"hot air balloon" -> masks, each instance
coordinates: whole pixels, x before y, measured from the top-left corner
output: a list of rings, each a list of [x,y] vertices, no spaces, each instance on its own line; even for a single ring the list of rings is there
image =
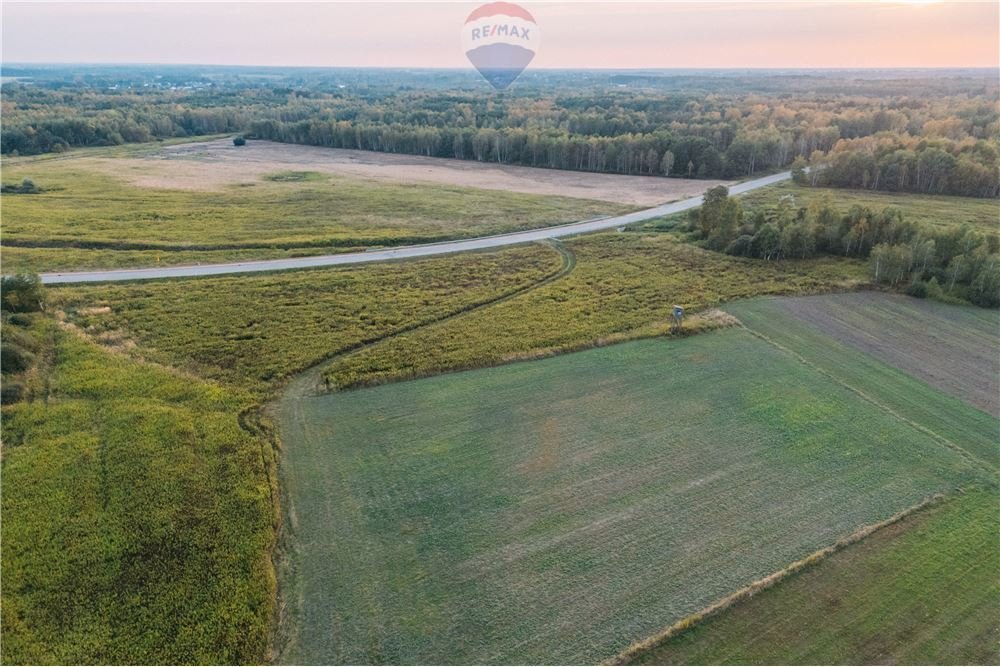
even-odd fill
[[[462,30],[463,47],[469,60],[489,83],[499,90],[507,88],[521,73],[535,56],[540,42],[540,33],[534,18],[528,11],[516,4],[505,2],[494,2],[480,6],[468,16]]]

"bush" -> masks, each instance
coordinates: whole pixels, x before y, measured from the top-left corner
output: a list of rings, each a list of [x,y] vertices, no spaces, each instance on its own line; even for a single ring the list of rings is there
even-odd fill
[[[24,395],[24,386],[20,382],[12,381],[4,381],[0,387],[0,404],[7,405],[20,401]]]
[[[0,347],[0,369],[4,374],[11,373],[18,373],[28,369],[32,364],[34,360],[34,355],[23,347],[9,342],[5,341]]]
[[[735,239],[726,247],[725,252],[730,255],[739,256],[751,256],[753,237],[747,234],[743,234]]]
[[[31,316],[23,313],[14,313],[6,320],[9,324],[21,327],[31,326],[32,320]]]
[[[238,147],[246,145],[246,138],[242,135],[237,135],[233,140],[233,144]]]
[[[995,307],[1000,306],[1000,265],[995,264],[991,266],[982,268],[971,283],[969,291],[969,298],[972,303],[984,307]]]
[[[19,313],[40,311],[42,307],[42,299],[43,293],[40,279],[37,275],[29,274],[19,274],[10,276],[4,276],[0,282],[0,302],[3,310],[14,313]]]
[[[928,286],[926,282],[921,280],[916,280],[907,288],[907,294],[914,297],[922,299],[928,297]]]
[[[940,286],[936,277],[932,277],[928,282],[926,288],[927,297],[934,299],[941,300],[944,295],[943,289]]]
[[[24,179],[21,184],[3,184],[0,188],[0,192],[7,194],[36,194],[42,191],[31,179]]]

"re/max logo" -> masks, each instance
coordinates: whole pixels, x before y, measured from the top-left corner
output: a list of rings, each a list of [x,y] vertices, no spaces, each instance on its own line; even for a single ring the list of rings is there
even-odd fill
[[[471,39],[474,41],[483,38],[498,36],[507,36],[516,37],[526,40],[530,40],[529,28],[521,28],[515,25],[501,24],[487,25],[480,28],[473,28],[471,34]]]

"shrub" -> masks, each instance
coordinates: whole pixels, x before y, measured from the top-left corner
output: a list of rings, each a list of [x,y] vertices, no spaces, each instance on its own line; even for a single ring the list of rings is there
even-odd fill
[[[7,405],[20,401],[24,395],[24,387],[20,382],[12,381],[4,381],[0,387],[0,404]]]
[[[911,284],[907,290],[907,294],[914,297],[922,299],[928,297],[928,287],[926,282],[921,280],[916,280]]]
[[[19,345],[6,341],[0,347],[0,369],[4,374],[11,373],[18,373],[28,369],[32,364],[34,360],[34,355]]]
[[[725,251],[728,255],[743,256],[750,256],[752,247],[753,237],[747,234],[743,234],[731,242],[727,247]]]
[[[30,326],[32,322],[31,316],[24,313],[14,313],[7,320],[7,322],[15,326],[24,327]]]
[[[926,290],[927,297],[934,299],[941,300],[944,294],[943,290],[940,286],[936,277],[932,277],[927,283]]]
[[[32,180],[25,178],[21,184],[3,184],[0,188],[0,192],[7,194],[36,194],[42,191]]]
[[[994,264],[988,267],[984,267],[976,276],[970,285],[969,298],[972,303],[984,307],[995,307],[1000,305],[1000,265]]]
[[[0,303],[2,303],[2,309],[14,313],[33,312],[41,310],[43,293],[40,279],[37,275],[29,274],[18,274],[10,276],[4,276],[0,282]]]

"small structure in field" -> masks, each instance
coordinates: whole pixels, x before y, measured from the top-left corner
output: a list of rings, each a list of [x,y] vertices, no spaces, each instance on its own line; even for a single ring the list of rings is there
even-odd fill
[[[684,308],[678,305],[674,305],[672,311],[672,320],[671,333],[677,333],[681,328],[684,312]]]

